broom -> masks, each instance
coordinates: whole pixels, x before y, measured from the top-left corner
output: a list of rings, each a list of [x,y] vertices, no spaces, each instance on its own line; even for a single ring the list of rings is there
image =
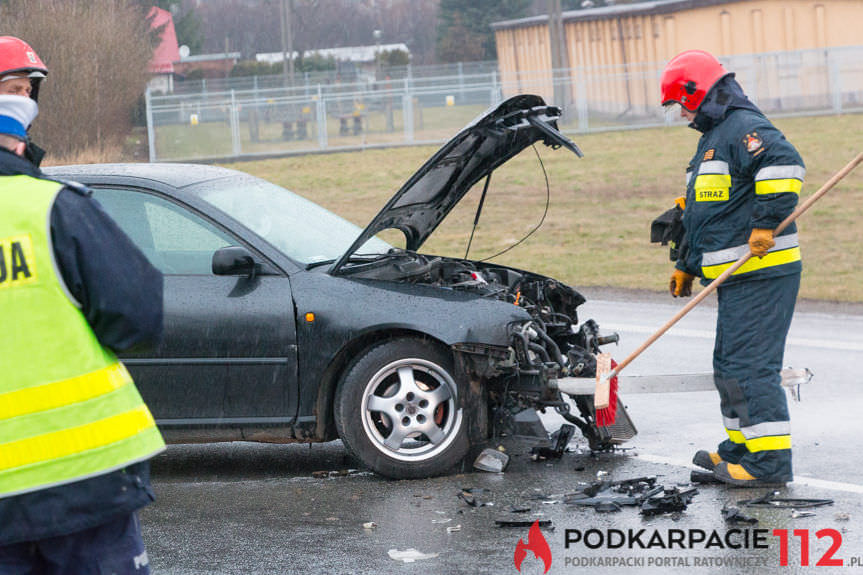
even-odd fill
[[[595,421],[598,426],[606,427],[613,424],[616,417],[617,401],[618,379],[616,376],[608,378],[606,376],[618,365],[611,357],[611,353],[601,353],[596,356],[597,362],[596,373],[597,381],[597,385],[595,389],[594,400]]]
[[[617,375],[637,357],[705,298],[714,291],[729,277],[747,262],[752,256],[752,252],[747,252],[703,289],[685,306],[618,365],[611,365],[610,354],[597,354],[597,381],[594,398],[597,425],[605,427],[614,423],[617,405]],[[841,170],[828,180],[824,185],[778,225],[773,234],[775,238],[786,228],[863,161],[863,153],[860,153]],[[609,355],[608,362],[602,360],[603,368],[599,358],[604,355]]]

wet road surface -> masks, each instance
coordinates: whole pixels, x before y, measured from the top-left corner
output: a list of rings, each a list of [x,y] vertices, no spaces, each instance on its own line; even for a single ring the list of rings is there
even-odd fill
[[[614,481],[656,475],[658,484],[686,489],[694,450],[714,447],[723,434],[716,392],[641,394],[622,398],[640,434],[621,452],[591,455],[578,435],[560,461],[533,462],[528,453],[533,441],[511,438],[503,443],[512,460],[504,474],[471,471],[427,480],[392,481],[362,471],[317,478],[313,472],[348,470],[355,466],[339,442],[317,445],[261,445],[249,443],[173,446],[153,463],[153,482],[158,501],[141,513],[153,573],[323,573],[516,573],[514,555],[519,538],[528,541],[528,527],[495,527],[496,518],[550,519],[554,528],[542,530],[553,560],[548,573],[863,573],[863,466],[859,462],[863,393],[858,372],[863,362],[863,318],[858,309],[798,306],[786,349],[786,365],[811,368],[816,380],[802,390],[803,402],[791,403],[795,482],[780,490],[780,497],[834,499],[833,505],[811,509],[815,516],[793,518],[791,509],[740,507],[745,514],[760,521],[755,525],[726,525],[720,510],[772,490],[700,486],[689,507],[681,513],[644,517],[632,506],[611,514],[564,503],[563,498],[601,477]],[[714,311],[708,306],[694,311],[626,370],[632,375],[710,372]],[[621,346],[608,350],[621,359],[683,304],[652,299],[630,302],[597,299],[582,305],[580,319],[595,318],[603,329],[621,333]],[[494,504],[474,508],[456,496],[464,488],[487,488],[481,499]],[[406,564],[389,557],[390,549],[438,555]],[[528,550],[520,573],[544,573],[544,563]],[[788,566],[780,566],[782,531],[787,530]],[[550,432],[562,421],[549,414],[543,418]],[[815,566],[818,561],[842,559],[843,567]],[[512,505],[530,508],[524,515],[506,511]],[[671,537],[685,536],[685,543],[668,546]],[[375,529],[363,529],[365,522],[375,522]],[[613,549],[622,535],[628,542]],[[842,539],[831,555],[827,550]]]

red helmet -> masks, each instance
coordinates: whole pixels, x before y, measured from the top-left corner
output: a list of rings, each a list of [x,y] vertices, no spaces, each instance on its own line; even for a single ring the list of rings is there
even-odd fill
[[[30,78],[32,87],[31,98],[37,101],[39,84],[46,76],[48,71],[46,66],[36,52],[24,41],[12,36],[0,36],[0,79],[9,75],[17,75]]]
[[[684,108],[691,112],[696,112],[711,88],[722,78],[729,74],[722,65],[714,56],[707,52],[699,50],[688,50],[677,55],[666,65],[661,78],[662,104],[678,103]]]

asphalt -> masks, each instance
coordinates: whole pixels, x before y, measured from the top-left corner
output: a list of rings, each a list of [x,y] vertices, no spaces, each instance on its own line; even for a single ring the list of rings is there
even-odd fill
[[[548,573],[863,573],[863,466],[858,465],[861,399],[858,366],[863,364],[863,317],[844,305],[807,307],[798,305],[786,350],[786,364],[813,369],[816,380],[802,389],[802,402],[791,402],[795,481],[777,492],[781,498],[832,499],[830,505],[809,509],[749,507],[740,503],[774,491],[766,488],[736,489],[718,485],[700,485],[685,510],[646,517],[633,505],[609,514],[564,502],[566,498],[600,479],[614,481],[653,476],[657,485],[683,490],[690,489],[691,456],[697,449],[710,448],[723,437],[715,392],[647,394],[621,398],[640,433],[624,450],[592,455],[578,436],[560,460],[533,461],[528,453],[541,439],[505,438],[502,443],[511,461],[504,473],[475,472],[470,466],[444,477],[395,482],[356,468],[339,442],[308,446],[241,443],[173,446],[153,462],[153,481],[158,501],[141,512],[144,535],[154,573],[318,573],[517,573],[515,561],[519,539],[537,550],[543,547],[526,527],[500,527],[494,522],[502,518],[551,521],[542,532],[552,559]],[[715,309],[708,305],[698,308],[631,366],[632,374],[709,372]],[[582,308],[581,320],[594,317],[604,329],[620,331],[621,345],[611,350],[617,358],[625,355],[683,304],[628,293],[597,295]],[[543,573],[546,565],[528,549],[521,563],[521,573]],[[727,507],[737,507],[758,524],[727,524],[722,515]],[[487,489],[479,498],[493,505],[472,507],[457,495],[464,489]],[[389,552],[413,549],[424,556],[411,564],[391,558]],[[549,432],[562,423],[556,415],[542,416]],[[831,559],[843,561],[843,567],[815,566]],[[522,514],[509,511],[511,506],[530,508]],[[787,546],[787,565],[783,565],[783,540]]]

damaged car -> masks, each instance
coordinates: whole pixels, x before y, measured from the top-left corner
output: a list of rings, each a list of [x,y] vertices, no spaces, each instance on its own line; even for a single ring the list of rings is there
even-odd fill
[[[497,264],[421,253],[424,242],[469,190],[526,147],[539,143],[581,155],[578,147],[556,129],[560,109],[545,104],[539,96],[523,95],[508,99],[471,122],[421,167],[363,230],[300,196],[249,174],[214,166],[171,164],[109,164],[53,167],[46,174],[87,184],[99,202],[165,277],[163,340],[151,351],[121,355],[168,442],[256,441],[285,443],[342,440],[349,452],[372,470],[392,478],[424,477],[447,472],[494,434],[507,433],[521,411],[553,409],[579,428],[593,449],[606,449],[636,434],[621,404],[613,426],[596,426],[590,385],[561,386],[560,381],[593,378],[600,346],[616,340],[616,335],[603,336],[594,320],[579,321],[577,309],[585,300],[573,287],[543,275]],[[398,249],[377,236],[390,228],[404,233],[405,246]]]

